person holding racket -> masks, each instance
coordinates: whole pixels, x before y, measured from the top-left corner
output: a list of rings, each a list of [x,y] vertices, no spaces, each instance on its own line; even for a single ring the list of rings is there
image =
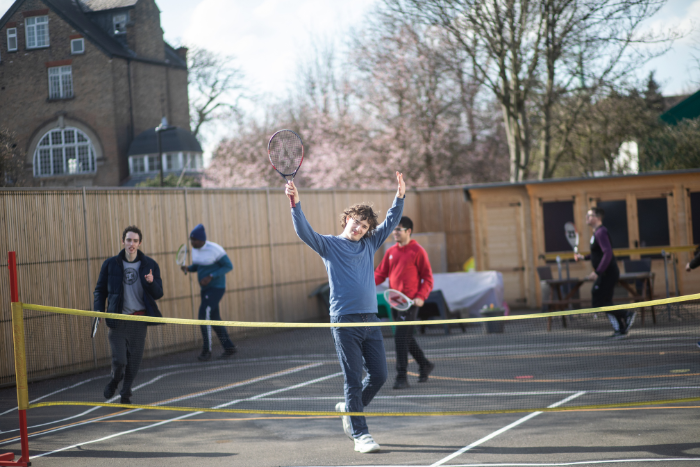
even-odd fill
[[[594,233],[590,240],[591,246],[591,254],[585,257],[578,253],[574,254],[575,261],[590,259],[594,270],[587,278],[594,281],[591,293],[593,308],[613,305],[614,288],[619,279],[620,272],[614,255],[608,230],[602,224],[604,216],[604,210],[599,207],[594,207],[587,212],[586,219],[587,224],[593,229]],[[626,310],[615,310],[606,313],[612,325],[614,332],[611,337],[615,339],[623,339],[628,337],[628,333],[634,321],[636,313]]]
[[[123,231],[122,240],[123,248],[119,254],[104,261],[94,291],[94,310],[109,313],[163,317],[155,302],[163,296],[163,289],[159,266],[156,261],[139,251],[143,237],[139,227],[129,226]],[[112,362],[111,379],[104,389],[103,394],[106,399],[111,399],[114,395],[121,380],[123,380],[120,404],[131,404],[131,388],[138,371],[142,359],[147,331],[148,322],[106,319],[106,324],[109,329],[108,338],[112,354]]]
[[[232,270],[233,266],[224,249],[219,245],[211,241],[207,241],[205,229],[202,224],[198,224],[190,233],[190,243],[192,247],[192,264],[188,266],[180,266],[183,272],[197,272],[201,291],[201,302],[198,319],[209,321],[221,321],[219,304],[225,293],[226,287],[225,275]],[[231,340],[224,326],[201,325],[201,329],[203,340],[203,349],[197,359],[201,361],[211,360],[212,338],[211,332],[213,327],[224,350],[219,359],[229,358],[237,352],[237,348]]]
[[[433,287],[433,276],[427,253],[423,247],[411,238],[413,224],[410,218],[403,216],[398,225],[393,231],[393,236],[396,243],[386,251],[382,261],[374,273],[375,284],[379,285],[388,277],[390,287],[404,294],[413,301],[413,305],[406,311],[399,311],[395,313],[395,320],[410,321],[416,321],[418,309],[422,307]],[[419,383],[427,382],[429,375],[434,368],[434,364],[428,361],[413,335],[413,326],[397,326],[395,333],[396,367],[397,375],[392,389],[404,389],[410,386],[407,379],[408,352],[419,365]]]
[[[404,206],[405,184],[401,173],[395,172],[398,185],[395,199],[384,221],[378,225],[377,215],[370,205],[358,204],[345,209],[340,219],[343,230],[339,236],[321,235],[313,230],[306,219],[302,210],[298,191],[292,180],[287,184],[285,192],[292,203],[291,211],[294,228],[300,239],[321,256],[327,271],[330,287],[330,323],[379,323],[376,290],[373,278],[373,255],[399,223]],[[386,381],[388,374],[383,338],[380,327],[376,326],[360,327],[335,327],[331,329],[338,357],[344,376],[344,391],[345,401],[336,404],[336,412],[363,412]],[[355,442],[355,451],[366,453],[379,451],[380,447],[369,433],[365,416],[342,416],[343,428],[346,435]],[[363,370],[368,374],[362,379]]]

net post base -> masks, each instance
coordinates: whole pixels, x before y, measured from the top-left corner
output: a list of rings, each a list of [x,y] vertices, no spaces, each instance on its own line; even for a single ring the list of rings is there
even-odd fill
[[[21,457],[18,461],[14,461],[14,457],[15,457],[14,453],[5,453],[0,455],[0,466],[20,466],[24,467],[27,466],[31,466],[31,462],[22,460],[25,458]]]

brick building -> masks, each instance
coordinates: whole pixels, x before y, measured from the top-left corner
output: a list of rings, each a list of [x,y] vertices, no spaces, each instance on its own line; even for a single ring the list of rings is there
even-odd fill
[[[130,167],[150,168],[150,172],[159,169],[153,157],[150,165],[141,163],[148,155],[129,156],[130,148],[136,137],[159,125],[163,116],[173,126],[189,130],[189,113],[187,83],[186,48],[174,49],[164,41],[160,21],[160,12],[154,0],[17,0],[0,19],[0,125],[15,133],[18,147],[26,157],[27,178],[32,186],[117,186],[130,182]],[[176,170],[178,166],[169,162],[193,161],[191,167],[201,167],[201,148],[197,151],[190,146],[191,152],[163,158],[168,168]],[[130,161],[129,157],[140,157],[139,161]]]

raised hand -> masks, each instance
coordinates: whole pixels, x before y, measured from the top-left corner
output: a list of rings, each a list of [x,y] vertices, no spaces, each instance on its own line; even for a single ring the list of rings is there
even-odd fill
[[[405,184],[402,173],[396,171],[396,176],[398,184],[397,192],[396,197],[399,198],[403,198],[405,194],[405,188],[406,190]]]
[[[154,279],[153,278],[152,270],[149,270],[149,274],[148,274],[144,276],[146,281],[149,283],[152,283]]]
[[[293,181],[289,181],[285,186],[285,194],[291,199],[292,195],[293,196],[294,202],[295,204],[299,202],[300,198],[299,197],[298,191]]]

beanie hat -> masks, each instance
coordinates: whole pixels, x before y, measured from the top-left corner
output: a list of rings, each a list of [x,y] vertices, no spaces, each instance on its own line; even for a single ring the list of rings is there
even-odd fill
[[[191,238],[202,241],[206,241],[206,237],[205,230],[204,226],[200,223],[192,230],[190,234],[190,238]]]

